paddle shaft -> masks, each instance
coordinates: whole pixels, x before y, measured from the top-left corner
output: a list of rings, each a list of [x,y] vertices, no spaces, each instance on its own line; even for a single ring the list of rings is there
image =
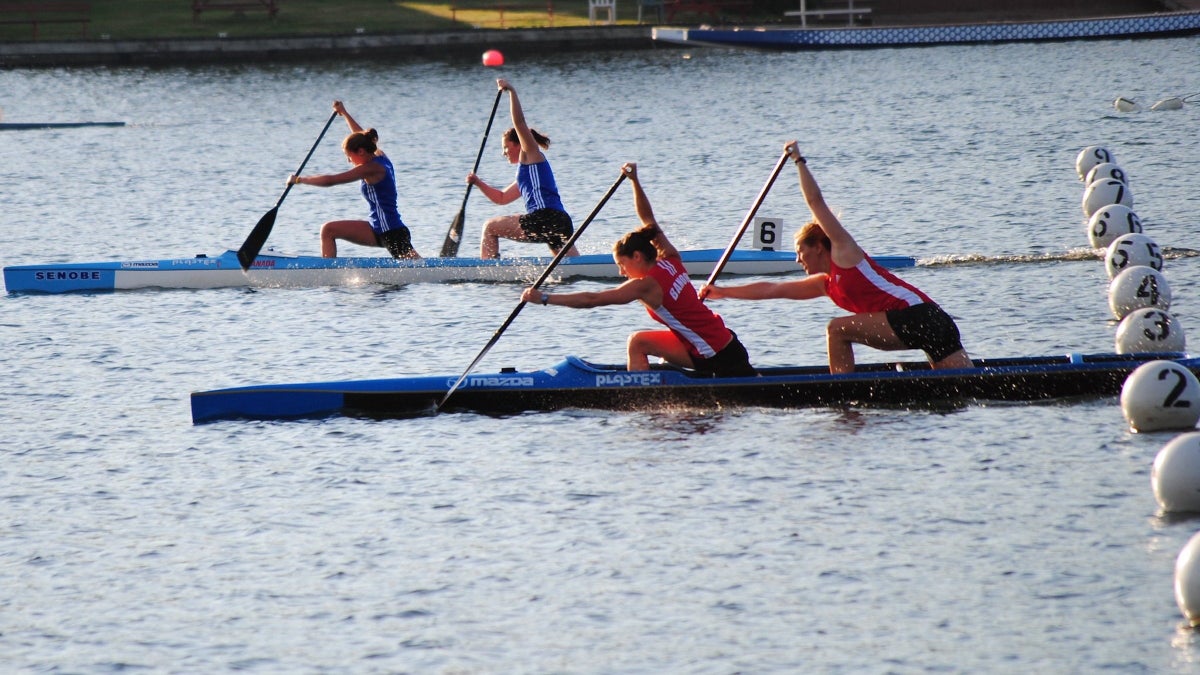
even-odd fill
[[[263,216],[247,238],[237,254],[243,270],[248,270],[260,252],[273,227],[278,209],[293,186],[290,180],[273,208]],[[334,120],[338,114],[335,110],[330,116],[316,140],[294,174],[300,174],[315,151]]]
[[[705,285],[711,285],[722,271],[751,222],[789,157],[788,153],[784,152],[776,164],[770,177],[761,190],[729,244],[715,265]]]
[[[614,193],[626,176],[626,172],[622,172],[618,179],[612,185],[583,222],[561,248],[547,267],[533,284],[533,288],[538,288],[547,280],[554,269],[572,248],[579,237]],[[436,407],[440,410],[469,374],[495,344],[527,303],[522,299],[485,346],[451,387]]]
[[[460,210],[453,221],[444,241],[440,256],[445,257],[456,257],[461,241],[465,217],[465,209],[473,184],[468,182]],[[504,90],[498,90],[488,121],[483,134],[478,154],[473,166],[472,173],[477,172],[490,132]]]

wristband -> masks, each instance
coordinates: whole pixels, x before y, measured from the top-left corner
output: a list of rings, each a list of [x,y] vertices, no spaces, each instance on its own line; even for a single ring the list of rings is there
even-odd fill
[[[541,303],[544,307],[545,306],[549,303],[548,302],[550,296],[546,293],[542,293],[541,298]]]
[[[796,159],[794,161],[797,165],[804,164],[806,165],[806,160],[802,155],[798,155]]]

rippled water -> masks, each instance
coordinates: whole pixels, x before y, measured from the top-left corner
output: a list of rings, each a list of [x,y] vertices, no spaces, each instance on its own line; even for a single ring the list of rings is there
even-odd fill
[[[62,672],[795,672],[1038,671],[1192,672],[1200,650],[1172,600],[1173,562],[1197,523],[1159,517],[1149,482],[1150,462],[1171,434],[1129,434],[1116,400],[932,410],[893,409],[576,411],[498,417],[458,414],[410,420],[189,424],[188,392],[238,384],[462,372],[518,300],[520,288],[502,284],[436,284],[395,287],[186,291],[0,298],[3,542],[0,552],[0,652],[10,670]],[[235,248],[277,198],[339,96],[362,123],[377,127],[398,169],[403,211],[419,251],[435,254],[455,213],[500,73],[517,85],[531,121],[554,140],[550,153],[568,207],[579,222],[614,180],[621,161],[637,160],[655,209],[678,245],[711,248],[727,243],[788,139],[798,137],[828,198],[870,252],[915,255],[923,264],[904,274],[956,315],[973,356],[1112,351],[1114,333],[1102,264],[1088,253],[1073,158],[1084,145],[1106,144],[1128,173],[1147,232],[1175,254],[1166,265],[1180,323],[1196,332],[1198,109],[1125,115],[1110,106],[1118,94],[1145,102],[1192,92],[1200,42],[1186,39],[787,54],[671,50],[547,56],[488,71],[472,63],[410,62],[0,72],[6,121],[127,120],[127,127],[0,133],[0,264],[171,257]],[[568,353],[619,363],[628,331],[649,326],[642,310],[629,306],[582,312],[528,307],[479,367],[541,367]],[[716,304],[762,366],[824,362],[823,325],[838,312],[827,302]],[[269,243],[290,252],[316,253],[319,223],[364,213],[355,188],[292,190]],[[636,223],[627,190],[619,191],[580,241],[583,252],[601,252]],[[796,227],[806,214],[793,175],[786,171],[760,210]],[[464,253],[473,250],[483,218],[507,211],[473,195]],[[312,172],[343,168],[336,126],[309,164]],[[493,137],[479,173],[493,182],[511,176]],[[542,252],[504,241],[505,254]]]

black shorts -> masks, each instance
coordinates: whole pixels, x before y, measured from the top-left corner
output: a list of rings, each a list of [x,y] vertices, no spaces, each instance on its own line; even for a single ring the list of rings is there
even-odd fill
[[[750,377],[757,376],[757,372],[750,363],[747,351],[736,335],[730,331],[732,337],[730,342],[712,357],[707,358],[699,357],[693,357],[693,366],[695,371],[717,377]]]
[[[519,223],[528,241],[547,244],[554,249],[561,249],[565,243],[572,235],[574,231],[572,220],[566,212],[557,209],[544,208],[519,216]]]
[[[378,245],[388,250],[393,257],[399,259],[412,257],[415,251],[411,243],[411,234],[407,227],[397,227],[381,233],[376,233],[376,240]]]
[[[953,319],[935,303],[924,303],[902,309],[886,311],[887,319],[893,330],[907,348],[923,350],[932,362],[938,362],[963,349],[959,331]]]

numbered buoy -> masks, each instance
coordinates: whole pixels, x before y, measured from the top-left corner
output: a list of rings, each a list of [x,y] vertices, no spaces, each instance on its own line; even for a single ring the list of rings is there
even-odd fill
[[[1089,171],[1096,165],[1102,163],[1115,163],[1115,159],[1110,151],[1102,146],[1095,145],[1084,148],[1077,156],[1075,166],[1080,180],[1084,179]]]
[[[1107,162],[1095,166],[1089,171],[1084,180],[1085,184],[1089,185],[1097,180],[1104,179],[1112,179],[1121,181],[1129,188],[1129,181],[1125,172],[1118,164]]]
[[[1182,326],[1176,318],[1168,311],[1155,308],[1141,308],[1128,313],[1119,323],[1116,332],[1115,346],[1118,354],[1171,352],[1184,352],[1186,348],[1186,337]]]
[[[1128,233],[1120,236],[1113,240],[1106,251],[1105,260],[1105,266],[1109,279],[1113,279],[1118,274],[1127,267],[1137,265],[1144,265],[1160,271],[1163,269],[1163,258],[1160,247],[1152,238],[1143,233]]]
[[[1141,105],[1132,100],[1121,96],[1114,100],[1114,107],[1121,112],[1137,112],[1142,110]]]
[[[1158,101],[1149,109],[1153,111],[1166,110],[1175,110],[1182,109],[1184,104],[1183,98],[1179,97],[1172,97]]]
[[[1169,309],[1172,297],[1170,286],[1165,276],[1161,271],[1142,265],[1128,266],[1114,277],[1109,286],[1109,305],[1114,316],[1120,320],[1136,309],[1146,308]]]
[[[1194,429],[1200,417],[1200,382],[1192,372],[1178,363],[1167,360],[1154,360],[1140,365],[1128,376],[1123,384],[1120,398],[1123,415],[1134,432],[1144,432],[1177,429]]]
[[[1096,210],[1108,205],[1120,204],[1133,209],[1133,200],[1132,193],[1123,181],[1108,178],[1094,181],[1088,184],[1084,192],[1081,205],[1085,216],[1090,218]]]
[[[1193,513],[1200,512],[1200,432],[1188,432],[1180,435],[1168,442],[1158,453],[1153,463],[1151,479],[1153,492],[1161,510],[1167,513]]]
[[[482,64],[487,67],[498,67],[504,65],[504,56],[499,50],[486,50],[482,56]]]
[[[1177,605],[1191,626],[1200,626],[1200,533],[1194,534],[1178,555],[1175,566],[1174,589]]]
[[[1088,232],[1090,244],[1094,248],[1108,248],[1115,239],[1125,234],[1143,232],[1143,226],[1139,218],[1129,207],[1118,204],[1114,204],[1098,209],[1088,220]]]

